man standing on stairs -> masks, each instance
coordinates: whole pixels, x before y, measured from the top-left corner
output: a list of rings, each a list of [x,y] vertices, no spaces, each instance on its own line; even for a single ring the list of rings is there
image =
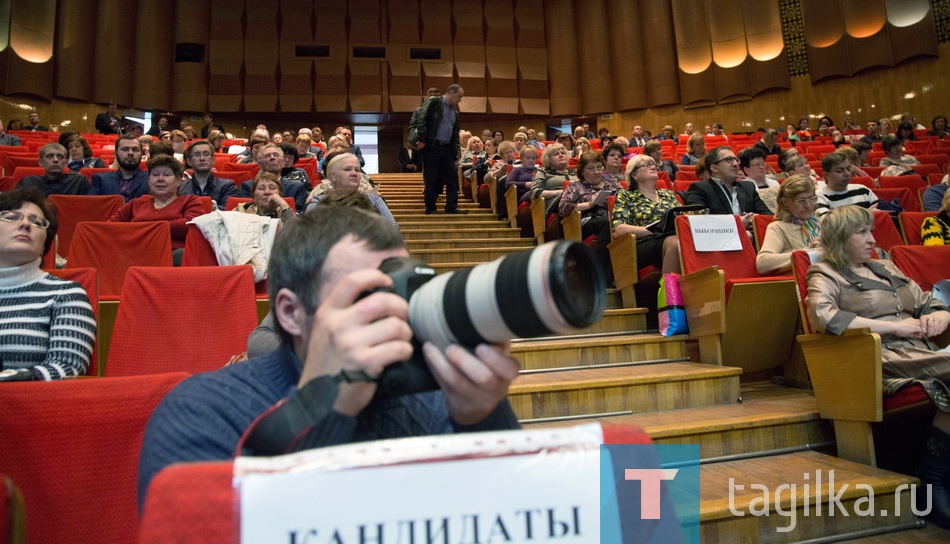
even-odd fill
[[[456,164],[460,156],[459,137],[459,113],[457,107],[464,95],[464,91],[460,85],[452,84],[447,87],[444,96],[430,97],[423,106],[423,115],[416,117],[410,129],[409,140],[417,150],[421,150],[424,169],[425,201],[426,214],[436,214],[436,203],[445,186],[446,192],[445,214],[463,214],[467,211],[458,209],[458,180]]]

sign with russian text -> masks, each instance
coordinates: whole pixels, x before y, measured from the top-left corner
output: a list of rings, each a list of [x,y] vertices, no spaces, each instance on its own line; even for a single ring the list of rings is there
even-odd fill
[[[426,437],[354,444],[271,458],[237,458],[234,482],[240,496],[241,543],[278,542],[293,544],[405,543],[476,544],[511,542],[605,543],[642,542],[694,542],[681,527],[673,501],[674,482],[684,486],[693,475],[683,473],[682,462],[663,467],[654,445],[645,445],[638,451],[602,445],[603,436],[600,425],[585,425],[571,428]],[[698,468],[693,498],[698,500]]]
[[[740,251],[742,247],[740,236],[746,233],[739,231],[734,215],[695,215],[688,217],[694,245],[697,252],[731,251]]]

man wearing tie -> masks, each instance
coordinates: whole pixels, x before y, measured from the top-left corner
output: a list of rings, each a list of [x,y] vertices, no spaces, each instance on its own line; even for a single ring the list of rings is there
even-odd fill
[[[117,115],[117,107],[114,102],[110,102],[106,113],[101,113],[96,116],[95,127],[101,134],[122,134],[122,127],[123,121]]]
[[[643,147],[647,142],[641,125],[635,125],[632,130],[632,136],[629,142],[631,147]]]

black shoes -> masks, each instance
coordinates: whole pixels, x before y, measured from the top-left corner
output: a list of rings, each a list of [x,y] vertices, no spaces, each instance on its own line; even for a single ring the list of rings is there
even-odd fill
[[[426,215],[436,214],[437,212],[437,210],[433,209],[427,209],[425,212]]]
[[[446,210],[445,212],[446,214],[455,215],[463,215],[468,213],[468,211],[467,210],[457,209],[457,208],[453,210]]]

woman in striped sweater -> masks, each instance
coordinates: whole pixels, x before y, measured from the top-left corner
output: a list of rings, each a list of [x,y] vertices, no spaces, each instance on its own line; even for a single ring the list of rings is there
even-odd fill
[[[49,249],[56,234],[57,222],[54,210],[48,205],[41,194],[32,189],[18,189],[0,195],[0,381],[49,380],[82,375],[88,370],[96,332],[96,323],[86,292],[78,284],[51,276],[40,269],[41,256]]]

